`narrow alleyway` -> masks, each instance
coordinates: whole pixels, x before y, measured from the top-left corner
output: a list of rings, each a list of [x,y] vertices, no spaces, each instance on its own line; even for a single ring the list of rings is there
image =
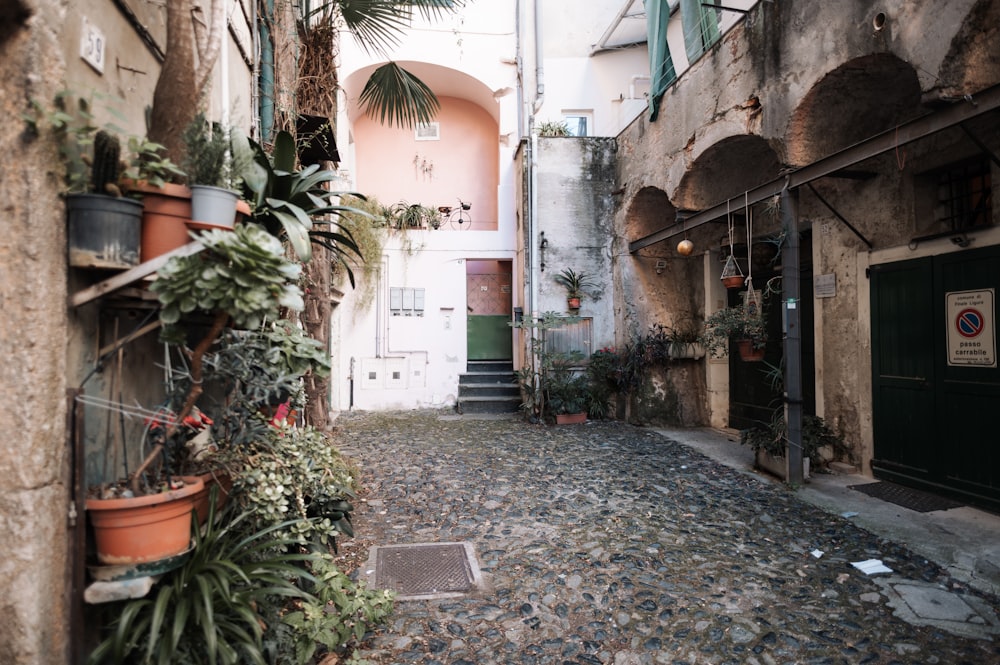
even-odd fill
[[[804,502],[779,484],[735,471],[654,432],[616,423],[554,427],[532,426],[518,419],[476,420],[428,412],[345,414],[336,421],[338,445],[360,465],[365,492],[354,516],[358,539],[343,549],[449,542],[472,543],[485,587],[460,597],[399,601],[388,625],[377,632],[360,655],[378,663],[677,663],[1000,663],[1000,645],[989,635],[996,628],[982,619],[984,637],[965,636],[898,618],[889,602],[886,581],[908,581],[966,599],[972,607],[996,608],[996,602],[947,577],[935,564]],[[894,573],[868,576],[850,563],[880,558]]]

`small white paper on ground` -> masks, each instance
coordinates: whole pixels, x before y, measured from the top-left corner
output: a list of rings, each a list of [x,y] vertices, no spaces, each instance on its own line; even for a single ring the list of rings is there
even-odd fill
[[[868,575],[879,573],[892,573],[893,571],[882,563],[882,561],[877,559],[869,559],[869,560],[858,562],[852,562],[851,565]]]
[[[841,516],[845,518],[850,518],[858,515],[858,512],[849,511],[847,512],[841,513]]]
[[[823,551],[816,549],[814,549],[811,553],[812,556],[818,559],[822,557],[824,553]]]

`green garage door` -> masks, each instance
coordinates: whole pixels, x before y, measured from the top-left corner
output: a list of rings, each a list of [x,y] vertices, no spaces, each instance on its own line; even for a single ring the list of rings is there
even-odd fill
[[[873,469],[876,476],[961,497],[965,500],[991,509],[1000,509],[1000,438],[991,417],[1000,411],[1000,369],[997,362],[996,333],[997,328],[996,295],[1000,288],[1000,248],[995,247],[875,266],[871,268],[874,449]]]

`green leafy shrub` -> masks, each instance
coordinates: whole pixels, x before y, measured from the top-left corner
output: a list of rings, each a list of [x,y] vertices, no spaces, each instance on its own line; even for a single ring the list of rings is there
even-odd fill
[[[301,273],[301,266],[286,259],[280,241],[255,225],[238,225],[233,231],[213,230],[203,232],[198,238],[206,250],[196,254],[171,259],[160,271],[151,288],[157,294],[162,307],[159,318],[167,326],[178,323],[182,315],[197,311],[226,314],[236,326],[253,329],[258,328],[266,318],[274,317],[282,307],[300,312],[304,307],[302,293],[296,281]]]
[[[354,582],[337,568],[328,556],[317,556],[310,563],[313,580],[313,597],[295,601],[295,607],[280,618],[282,626],[288,629],[292,649],[282,644],[274,644],[275,657],[273,661],[278,665],[286,661],[300,664],[311,663],[318,651],[341,652],[347,647],[361,642],[369,628],[384,622],[391,612],[395,595],[393,591],[368,589],[364,581]],[[294,662],[287,658],[288,653],[294,653]],[[286,632],[279,629],[278,634]]]
[[[324,433],[310,426],[295,427],[280,423],[264,429],[261,436],[238,449],[222,453],[233,478],[233,495],[251,515],[254,524],[260,527],[281,522],[285,525],[281,533],[301,544],[310,543],[335,546],[335,536],[342,534],[353,537],[350,515],[353,508],[350,502],[356,492],[356,473],[344,457],[332,446]]]

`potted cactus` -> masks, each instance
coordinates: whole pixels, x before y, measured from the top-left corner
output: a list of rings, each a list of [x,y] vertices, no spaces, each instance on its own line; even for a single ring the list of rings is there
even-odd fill
[[[43,131],[50,132],[58,140],[60,153],[65,163],[68,262],[73,267],[125,270],[140,262],[139,239],[142,204],[123,195],[118,185],[120,171],[121,143],[111,128],[100,128],[96,125],[90,99],[81,97],[74,100],[69,90],[57,94],[51,109],[36,101],[31,102],[35,112],[25,117],[29,132],[39,136]]]

